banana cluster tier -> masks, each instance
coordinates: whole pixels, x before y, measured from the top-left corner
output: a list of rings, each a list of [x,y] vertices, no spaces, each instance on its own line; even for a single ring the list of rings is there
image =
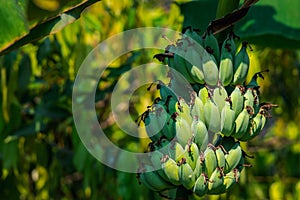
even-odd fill
[[[263,77],[261,72],[255,74],[250,82],[245,84],[249,69],[249,57],[247,51],[247,43],[243,42],[239,51],[236,50],[233,34],[229,34],[220,47],[215,37],[208,31],[202,38],[197,32],[187,28],[182,36],[175,44],[168,45],[165,52],[154,56],[183,75],[186,80],[193,86],[194,91],[190,92],[188,99],[176,95],[171,88],[175,81],[171,75],[170,83],[166,85],[161,82],[157,85],[160,95],[148,109],[141,115],[140,120],[144,122],[147,133],[152,141],[149,145],[150,162],[141,165],[138,173],[140,182],[152,190],[158,192],[181,186],[199,196],[207,194],[221,194],[227,192],[229,188],[238,182],[242,170],[245,166],[245,154],[240,145],[240,141],[248,141],[259,135],[270,115],[271,108],[277,105],[269,103],[260,103],[260,97],[259,86],[257,82],[257,77]],[[216,136],[214,140],[210,138]]]

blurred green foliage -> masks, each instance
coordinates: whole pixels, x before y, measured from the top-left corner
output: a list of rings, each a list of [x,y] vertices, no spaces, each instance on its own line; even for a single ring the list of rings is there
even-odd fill
[[[98,43],[115,34],[132,28],[150,26],[168,27],[180,31],[184,20],[179,7],[170,1],[107,0],[93,4],[82,13],[80,18],[57,33],[28,44],[0,57],[0,85],[1,89],[0,100],[0,199],[162,199],[159,195],[150,191],[138,182],[135,175],[116,171],[103,165],[90,155],[79,139],[72,118],[72,87],[77,71],[85,57]],[[280,107],[274,110],[272,118],[260,136],[247,144],[243,144],[249,154],[256,158],[246,160],[254,166],[244,170],[240,182],[228,194],[207,197],[203,199],[270,199],[274,200],[289,199],[300,199],[300,123],[300,100],[299,89],[300,67],[299,50],[278,49],[258,45],[254,46],[250,55],[251,63],[251,74],[267,68],[271,70],[260,83],[263,100],[277,103]],[[111,119],[111,112],[109,108],[111,92],[120,75],[136,66],[153,61],[154,50],[142,50],[128,53],[112,63],[107,70],[96,92],[96,109],[100,123],[108,137],[117,145],[127,150],[143,152],[146,148],[148,140],[132,140],[123,133]],[[24,12],[30,25],[37,24],[39,20],[55,16],[61,11],[82,1],[37,0],[18,1],[26,4]],[[142,89],[137,91],[132,99],[132,115],[136,117],[149,105],[155,94],[147,93]],[[122,154],[113,158],[113,162],[122,162]]]

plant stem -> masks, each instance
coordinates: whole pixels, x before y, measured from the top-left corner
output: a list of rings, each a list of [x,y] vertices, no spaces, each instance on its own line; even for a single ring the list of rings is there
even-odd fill
[[[234,10],[238,8],[240,0],[219,0],[216,15],[216,19],[220,18],[230,13]],[[227,36],[228,32],[232,30],[232,27],[231,27],[224,31],[223,31],[217,35],[218,40],[221,41],[225,40],[226,36]]]

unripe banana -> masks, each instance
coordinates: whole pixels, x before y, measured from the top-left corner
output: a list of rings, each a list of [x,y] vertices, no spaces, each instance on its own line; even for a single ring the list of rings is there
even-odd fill
[[[204,87],[200,89],[198,93],[199,98],[200,98],[203,103],[204,105],[209,97],[209,94],[207,89],[208,88]]]
[[[167,182],[169,181],[163,170],[161,168],[162,164],[161,160],[162,160],[164,156],[161,152],[157,151],[155,151],[151,153],[151,162],[154,168],[158,170],[156,172]]]
[[[198,31],[192,30],[190,27],[188,28],[184,31],[184,35],[187,37],[192,39],[191,42],[197,42],[199,46],[200,45],[203,46],[204,42],[203,38],[196,32]]]
[[[204,154],[201,152],[200,156],[198,157],[196,162],[196,166],[194,170],[195,177],[199,177],[201,173],[204,173],[205,171],[205,163],[204,165],[205,161]]]
[[[161,132],[162,136],[160,137],[164,136],[168,139],[170,140],[174,138],[175,136],[175,124],[173,119],[171,115],[166,112],[166,105],[161,101],[160,101],[156,104],[152,105],[152,109],[156,114],[158,125],[157,129],[158,128],[161,128]]]
[[[265,124],[266,118],[262,113],[264,112],[260,111],[250,122],[250,128],[249,132],[248,132],[239,140],[244,141],[250,140],[257,136],[260,132]]]
[[[236,183],[236,179],[234,171],[233,170],[231,171],[225,175],[223,185],[224,185],[226,190],[228,190]]]
[[[216,86],[218,82],[219,75],[218,68],[216,62],[213,57],[213,55],[205,55],[204,58],[202,67],[204,76],[204,79],[207,84],[211,86]]]
[[[197,116],[196,117],[204,121],[204,105],[200,98],[199,98],[195,92],[192,93],[193,104],[192,102],[191,116],[193,117]]]
[[[168,96],[167,100],[165,102],[166,107],[166,111],[171,115],[173,115],[176,111],[177,106],[178,108],[178,99],[171,96]]]
[[[236,168],[242,156],[242,150],[239,143],[238,142],[227,152],[229,153],[225,155],[225,164],[224,173],[226,174],[231,171],[235,168]]]
[[[194,186],[193,191],[196,195],[200,197],[204,196],[207,192],[208,186],[208,182],[207,182],[205,174],[202,173],[197,179]]]
[[[159,192],[160,190],[157,188],[156,188],[149,184],[150,183],[146,180],[145,175],[145,173],[139,173],[139,174],[138,178],[140,183],[144,185],[149,189],[153,191]]]
[[[144,122],[146,127],[146,131],[148,135],[152,141],[156,141],[159,140],[162,135],[161,131],[160,131],[162,127],[160,127],[160,124],[158,120],[156,112],[153,112],[149,110],[147,116],[144,118]]]
[[[222,110],[224,106],[226,101],[224,100],[226,100],[228,96],[227,92],[223,86],[219,86],[214,89],[212,98],[215,104],[218,106],[219,110],[219,111],[223,111]]]
[[[181,158],[186,158],[186,153],[187,153],[184,149],[182,145],[177,142],[173,142],[175,143],[170,144],[168,149],[169,151],[168,155],[170,155],[168,156],[177,162],[178,162],[183,159]]]
[[[254,100],[253,104],[254,103],[253,107],[254,109],[254,115],[257,115],[260,109],[259,94],[259,93],[258,89],[254,88],[253,89],[252,93],[253,92]]]
[[[235,114],[235,116],[236,118],[243,109],[244,102],[244,98],[242,93],[241,88],[240,86],[236,86],[232,93],[231,92],[230,99],[232,103],[232,110],[234,110]]]
[[[224,181],[224,176],[222,171],[218,166],[214,171],[209,179],[208,185],[208,189],[207,193],[210,194],[221,194],[225,192],[226,192],[226,188],[223,183]]]
[[[229,48],[232,55],[234,57],[236,53],[236,45],[234,39],[236,37],[237,37],[232,31],[228,36],[229,40],[227,40],[228,48]]]
[[[186,161],[190,166],[192,169],[193,170],[195,169],[198,157],[200,156],[200,152],[198,147],[196,143],[192,142],[191,144],[187,144],[185,147],[186,155]]]
[[[221,112],[221,133],[226,136],[230,136],[233,131],[234,131],[235,125],[235,113],[230,107],[230,103],[228,102],[227,101]]]
[[[145,171],[140,175],[144,176],[143,180],[148,183],[148,184],[152,186],[152,187],[148,189],[156,189],[153,191],[161,191],[172,188],[173,186],[169,183],[162,179],[159,174],[155,171],[152,171],[155,169],[152,166],[148,165],[144,165]]]
[[[184,162],[179,166],[179,179],[181,183],[186,189],[190,190],[194,186],[196,179],[193,171],[191,167],[188,163]]]
[[[164,162],[163,161],[162,168],[165,174],[168,178],[171,183],[178,186],[179,185],[181,184],[179,180],[179,168],[177,164],[173,159],[169,158],[170,159],[166,159],[168,160]]]
[[[216,152],[215,150],[217,160],[218,162],[218,166],[221,170],[222,169],[225,167],[225,155],[221,147],[217,147]]]
[[[172,88],[170,88],[162,82],[160,81],[158,85],[157,84],[157,89],[159,89],[161,100],[162,98],[162,102],[166,102],[169,97],[170,99],[170,96],[174,98],[175,99],[177,98],[175,94],[171,89]]]
[[[215,133],[220,131],[220,113],[219,109],[215,103],[213,102],[211,98],[210,97],[204,105],[204,114],[205,122],[206,126],[210,131],[215,132]]]
[[[192,78],[187,70],[187,66],[186,68],[187,63],[184,57],[185,57],[186,51],[184,48],[185,45],[186,47],[186,40],[181,40],[181,42],[177,44],[177,48],[175,49],[174,56],[174,69],[181,73],[185,78],[188,82],[192,84],[196,82],[192,79]]]
[[[252,88],[248,88],[245,93],[244,96],[244,108],[246,108],[248,106],[252,108],[253,111],[254,109],[254,99],[253,90]]]
[[[177,119],[172,118],[174,117],[168,114],[166,119],[167,119],[166,123],[165,123],[161,132],[162,132],[163,136],[165,136],[168,140],[172,140],[176,135],[174,134],[176,134],[175,121]]]
[[[230,84],[233,78],[233,56],[235,55],[232,55],[233,50],[231,46],[231,39],[229,35],[228,36],[223,43],[221,50],[220,66],[219,71],[219,77],[220,83],[224,86],[226,86]]]
[[[220,51],[218,42],[216,38],[212,33],[211,31],[207,31],[207,32],[204,39],[204,45],[205,49],[209,52],[208,53],[212,54],[217,62],[215,63],[219,63],[220,57]]]
[[[203,63],[201,56],[204,52],[206,53],[204,49],[200,46],[190,45],[192,46],[189,46],[185,55],[186,65],[187,70],[192,78],[196,83],[203,84],[205,83],[204,74],[202,66],[202,61]]]
[[[243,110],[238,116],[235,121],[235,130],[232,135],[234,137],[238,139],[242,138],[245,133],[249,130],[250,126],[250,115],[248,110],[248,106],[247,108],[244,108]]]
[[[249,63],[249,57],[246,49],[248,44],[247,42],[243,42],[242,47],[235,57],[234,61],[234,75],[232,84],[235,85],[242,85],[245,81],[248,73],[250,61]]]
[[[176,131],[176,136],[178,143],[182,145],[183,146],[185,146],[188,142],[193,137],[190,125],[183,117],[179,116],[176,119],[175,127]]]
[[[191,124],[193,119],[192,118],[190,111],[191,111],[190,107],[181,96],[180,98],[179,96],[178,100],[179,104],[178,102],[178,108],[177,106],[176,111],[179,115],[181,117],[185,120],[186,120],[188,124]]]
[[[155,151],[157,150],[163,154],[165,155],[169,155],[169,149],[167,148],[163,148],[170,144],[169,140],[163,137],[161,138],[155,142],[154,142],[153,146],[153,150],[151,151]]]
[[[215,152],[212,147],[208,146],[204,153],[205,159],[205,170],[208,177],[210,177],[218,165],[217,157],[216,156]]]
[[[192,133],[194,137],[194,142],[196,143],[200,150],[204,150],[206,147],[208,143],[208,131],[203,121],[202,121],[196,117],[194,117],[194,121],[193,121],[191,129],[192,129]]]

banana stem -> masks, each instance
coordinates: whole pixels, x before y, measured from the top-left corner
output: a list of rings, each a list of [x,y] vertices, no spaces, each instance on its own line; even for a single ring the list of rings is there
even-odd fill
[[[234,10],[238,8],[240,0],[219,0],[217,8],[216,17],[216,19],[220,18],[230,13]],[[217,35],[218,41],[223,41],[226,37],[228,33],[228,32],[232,30],[232,27],[231,27],[224,31],[223,31]]]

